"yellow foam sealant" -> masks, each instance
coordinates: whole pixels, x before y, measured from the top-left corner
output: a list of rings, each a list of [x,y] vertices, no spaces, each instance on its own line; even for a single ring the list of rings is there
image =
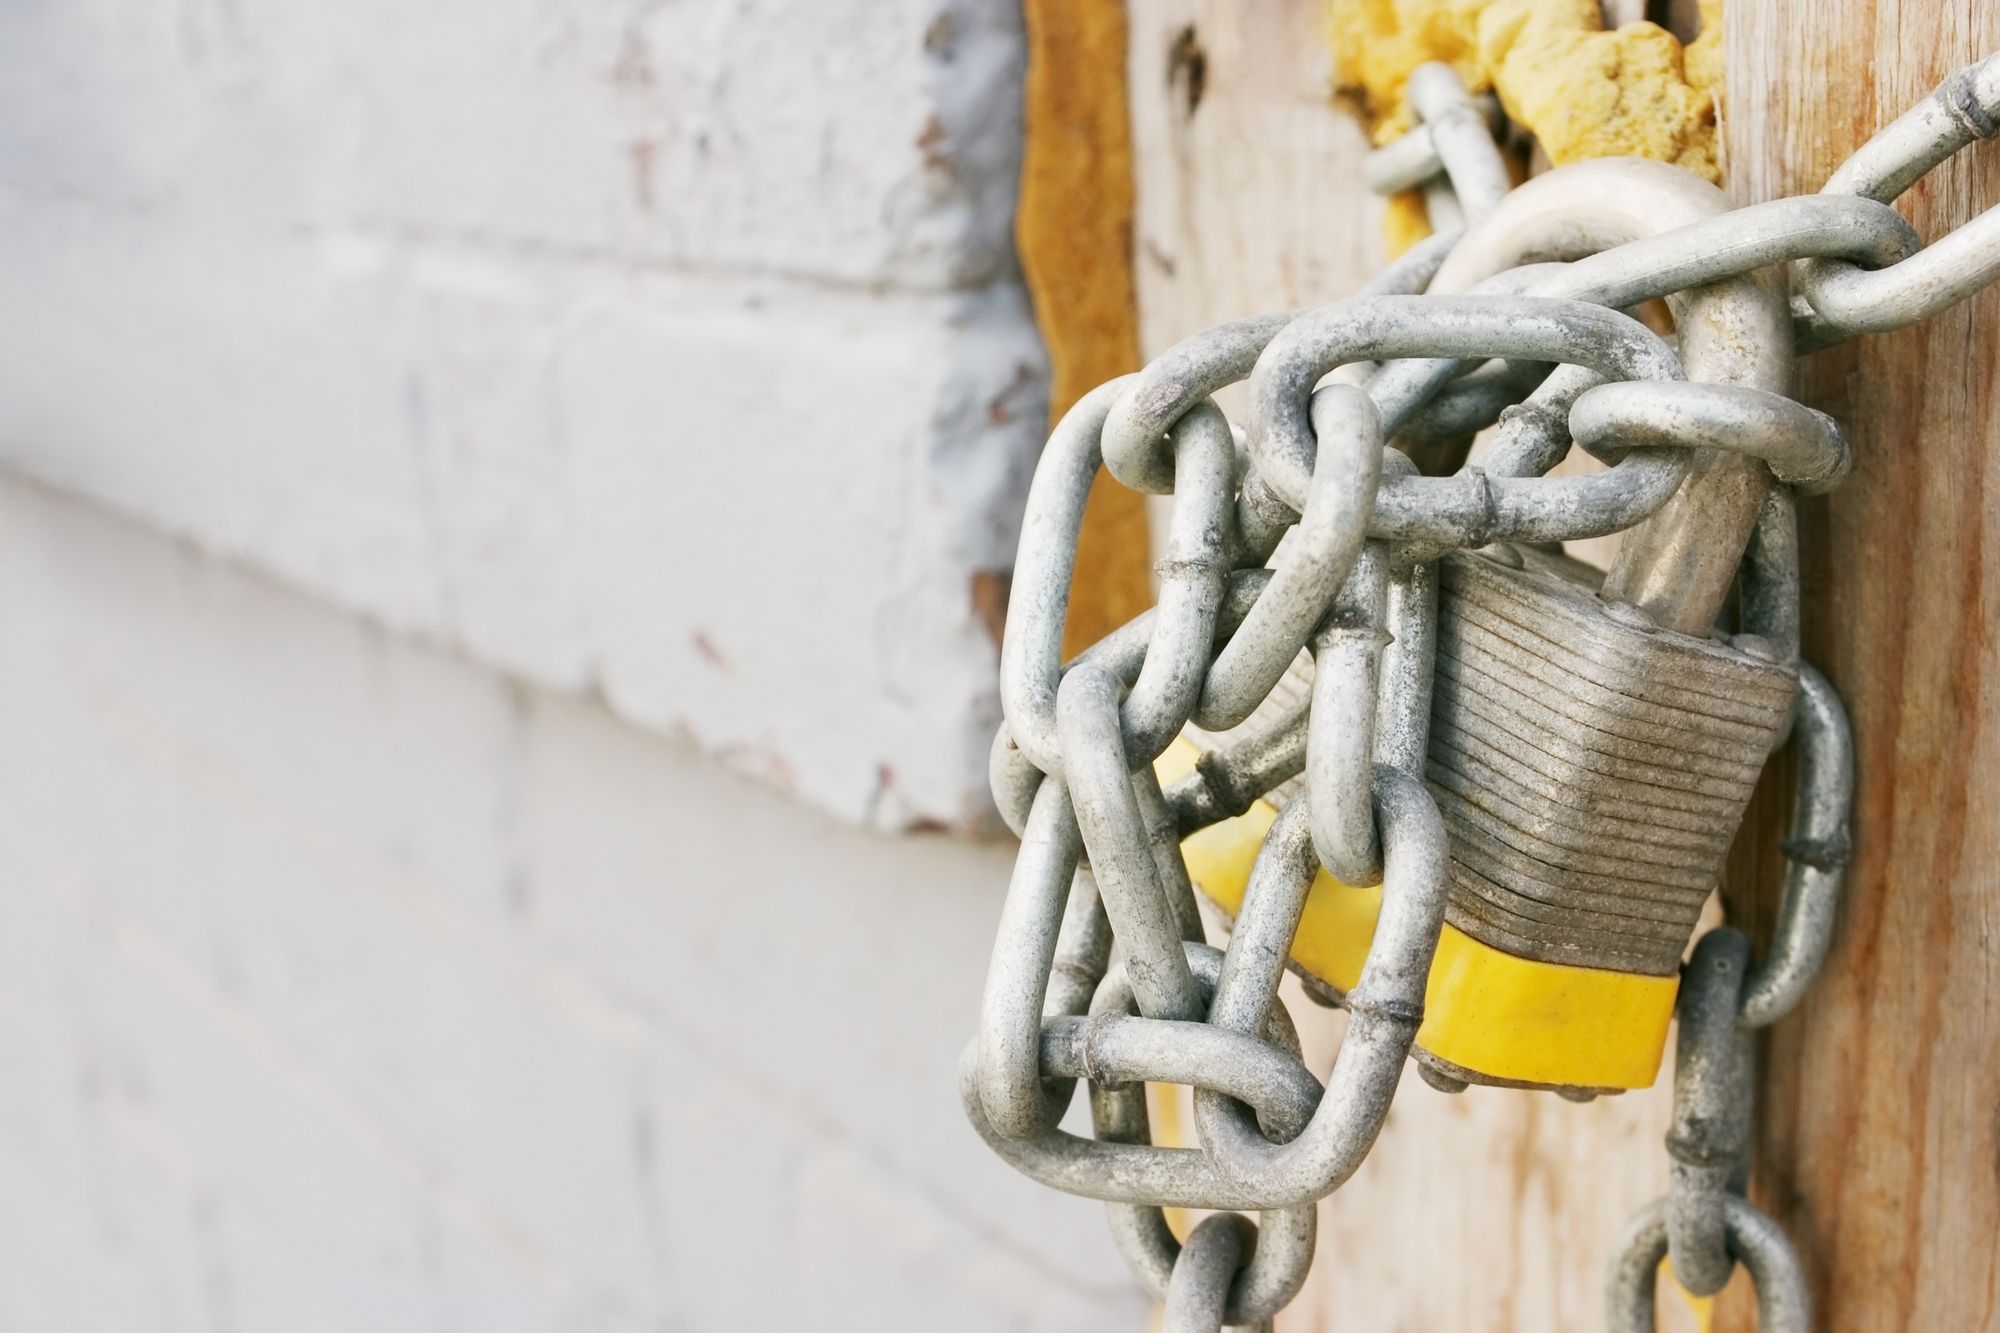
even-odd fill
[[[1648,1088],[1658,1075],[1679,980],[1528,960],[1493,948],[1446,924],[1427,982],[1424,1020],[1416,1039],[1420,1048],[1451,1064],[1494,1078],[1533,1084],[1613,1089]],[[1345,886],[1321,868],[1310,888],[1291,956],[1308,973],[1343,993],[1357,984],[1379,917],[1383,888]],[[1203,894],[1232,914],[1239,911],[1255,857],[1277,813],[1261,800],[1244,814],[1197,831],[1181,845],[1191,879]],[[1199,749],[1183,736],[1155,764],[1163,786],[1192,773]]]
[[[1722,86],[1722,0],[1700,0],[1702,34],[1685,48],[1671,33],[1646,21],[1606,31],[1597,0],[1331,0],[1329,22],[1339,89],[1356,103],[1377,145],[1397,138],[1416,122],[1405,93],[1409,75],[1432,59],[1451,64],[1472,93],[1494,91],[1510,119],[1531,132],[1556,167],[1596,157],[1634,155],[1673,163],[1720,184],[1722,176],[1718,132]],[[1420,195],[1393,198],[1384,220],[1385,243],[1393,255],[1430,233]]]

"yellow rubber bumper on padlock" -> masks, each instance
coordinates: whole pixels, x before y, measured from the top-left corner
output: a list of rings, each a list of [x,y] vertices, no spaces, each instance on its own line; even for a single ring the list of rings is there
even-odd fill
[[[1557,1087],[1624,1089],[1649,1087],[1658,1076],[1679,980],[1529,960],[1495,949],[1446,923],[1428,976],[1424,1018],[1415,1043],[1437,1060],[1495,1081]],[[1383,889],[1343,885],[1322,869],[1310,888],[1291,954],[1304,970],[1340,992],[1357,984],[1379,916]],[[1239,910],[1258,849],[1277,814],[1261,800],[1244,814],[1198,831],[1183,842],[1184,860],[1196,887],[1230,914]],[[1180,737],[1155,765],[1164,786],[1192,772],[1200,750]]]

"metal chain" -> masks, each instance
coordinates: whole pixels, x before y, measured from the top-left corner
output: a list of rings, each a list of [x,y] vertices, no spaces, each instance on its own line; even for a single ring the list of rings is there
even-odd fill
[[[1811,1327],[1810,1300],[1796,1254],[1775,1222],[1742,1197],[1747,1187],[1754,1090],[1752,1031],[1777,1021],[1802,1001],[1830,946],[1843,871],[1849,856],[1848,820],[1853,792],[1853,746],[1845,711],[1825,677],[1803,662],[1794,735],[1798,772],[1791,838],[1784,844],[1788,873],[1772,947],[1762,963],[1752,968],[1750,942],[1729,926],[1712,930],[1697,943],[1679,994],[1673,1126],[1669,1134],[1670,1192],[1638,1213],[1615,1245],[1607,1295],[1610,1333],[1638,1333],[1653,1329],[1655,1278],[1661,1258],[1670,1255],[1677,1282],[1694,1296],[1712,1296],[1727,1283],[1738,1260],[1748,1266],[1757,1291],[1760,1329],[1768,1333],[1803,1333]]]
[[[1739,1260],[1750,1269],[1767,1333],[1808,1328],[1811,1313],[1798,1262],[1781,1229],[1745,1200],[1752,1089],[1749,1034],[1797,1006],[1827,953],[1847,850],[1853,750],[1839,698],[1798,655],[1798,564],[1792,497],[1837,486],[1852,460],[1836,423],[1783,397],[1792,352],[1923,320],[2000,276],[2000,209],[1927,246],[1887,202],[2000,119],[2000,55],[1962,71],[1857,152],[1818,195],[1727,211],[1714,188],[1670,167],[1621,160],[1563,168],[1512,192],[1484,111],[1444,65],[1419,69],[1410,88],[1421,126],[1369,160],[1367,178],[1382,189],[1425,188],[1437,229],[1352,300],[1236,321],[1199,333],[1081,399],[1052,432],[1029,495],[1001,655],[1004,722],[990,756],[993,793],[1021,845],[987,975],[979,1031],[959,1065],[965,1113],[997,1154],[1042,1184],[1106,1202],[1118,1247],[1175,1330],[1265,1326],[1302,1286],[1314,1251],[1315,1204],[1350,1178],[1377,1139],[1424,1015],[1427,981],[1451,897],[1453,843],[1427,775],[1443,555],[1482,548],[1513,569],[1523,548],[1626,531],[1628,549],[1603,590],[1612,618],[1644,634],[1682,618],[1703,633],[1726,586],[1740,588],[1739,654],[1796,672],[1792,733],[1800,770],[1787,882],[1773,943],[1763,962],[1726,926],[1701,937],[1680,983],[1670,1193],[1641,1212],[1618,1243],[1608,1295],[1613,1330],[1651,1329],[1654,1275],[1664,1255],[1690,1292],[1718,1291]],[[1059,655],[1085,499],[1100,465],[1131,489],[1175,496],[1156,607],[1065,664]],[[1381,912],[1358,982],[1341,996],[1350,1025],[1325,1085],[1307,1071],[1278,986],[1320,868],[1349,885],[1381,884]],[[1180,840],[1303,778],[1264,836],[1224,950],[1209,946]],[[1190,1085],[1200,1148],[1154,1145],[1143,1095],[1145,1082]],[[1476,463],[1424,477],[1388,441],[1469,435],[1495,427]],[[1190,776],[1163,791],[1153,763],[1189,725],[1218,735]],[[1706,540],[1677,513],[1715,504],[1719,476],[1743,516],[1738,535]],[[1658,297],[1676,305],[1677,346],[1620,312]],[[1547,477],[1574,443],[1611,465],[1589,477]],[[1249,415],[1240,432],[1213,402],[1218,389],[1248,379]],[[1088,1081],[1092,1137],[1061,1129],[1077,1080]],[[1177,1243],[1162,1208],[1221,1209]],[[1280,686],[1303,650],[1312,660],[1310,687]],[[1427,1061],[1424,1076],[1443,1088],[1465,1083]],[[1713,591],[1676,600],[1659,590],[1675,583]],[[1775,266],[1796,263],[1790,307]]]

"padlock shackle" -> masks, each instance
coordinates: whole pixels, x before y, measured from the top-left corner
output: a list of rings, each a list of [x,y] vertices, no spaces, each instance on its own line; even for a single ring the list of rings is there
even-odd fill
[[[1681,168],[1643,159],[1616,158],[1573,164],[1528,181],[1471,229],[1432,282],[1432,293],[1463,292],[1488,276],[1525,263],[1585,256],[1721,216],[1730,206],[1718,188]],[[1627,533],[1602,593],[1607,599],[1641,606],[1663,627],[1705,634],[1725,600],[1771,482],[1768,467],[1754,459],[1702,451],[1693,459],[1688,477],[1662,508]],[[1783,395],[1790,388],[1793,348],[1789,308],[1783,288],[1770,274],[1752,272],[1697,287],[1675,301],[1681,360],[1689,380],[1752,387]],[[1567,275],[1552,280],[1548,290],[1574,292]]]

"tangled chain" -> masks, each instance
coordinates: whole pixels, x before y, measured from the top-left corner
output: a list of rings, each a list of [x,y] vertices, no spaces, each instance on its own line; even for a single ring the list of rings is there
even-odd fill
[[[1830,490],[1849,470],[1848,446],[1832,421],[1783,397],[1793,353],[1924,320],[2000,276],[2000,209],[1925,247],[1889,201],[1974,138],[1993,138],[2000,109],[2000,55],[1961,71],[1846,161],[1820,194],[1727,211],[1713,187],[1671,167],[1625,159],[1563,167],[1512,192],[1481,117],[1446,67],[1425,67],[1411,86],[1424,126],[1370,164],[1378,184],[1425,185],[1437,221],[1459,209],[1470,224],[1420,243],[1350,301],[1218,325],[1085,396],[1055,428],[1030,489],[1001,661],[1005,722],[992,750],[992,788],[1021,845],[960,1087],[967,1116],[1001,1157],[1043,1184],[1105,1202],[1119,1248],[1176,1331],[1263,1325],[1300,1290],[1314,1251],[1316,1203],[1350,1178],[1376,1140],[1416,1035],[1447,902],[1448,836],[1425,778],[1439,556],[1457,549],[1560,542],[1623,532],[1672,509],[1722,457],[1754,480],[1746,532],[1614,571],[1604,597],[1644,608],[1664,577],[1721,584],[1741,573],[1741,619],[1789,663],[1798,656],[1797,561],[1791,495]],[[1608,1288],[1612,1329],[1649,1330],[1661,1256],[1691,1293],[1718,1291],[1739,1260],[1751,1270],[1765,1333],[1806,1330],[1811,1314],[1799,1264],[1782,1230],[1743,1198],[1750,1122],[1749,1033],[1796,1006],[1826,956],[1846,852],[1853,758],[1843,708],[1823,677],[1801,662],[1793,728],[1801,772],[1777,940],[1760,964],[1734,929],[1704,934],[1682,973],[1669,1194],[1641,1211],[1619,1241]],[[1064,665],[1060,646],[1085,496],[1101,462],[1127,487],[1176,496],[1157,606]],[[1383,884],[1381,915],[1326,1085],[1308,1072],[1278,987],[1312,879],[1322,866],[1346,884]],[[1225,951],[1208,945],[1179,841],[1304,773],[1265,838]],[[1423,476],[1384,440],[1465,435],[1498,422],[1487,447],[1451,477]],[[1152,1145],[1144,1083],[1191,1085],[1201,1148]],[[1152,764],[1189,722],[1228,741],[1167,792]],[[1315,659],[1309,696],[1250,726],[1303,648]],[[1678,348],[1619,311],[1671,297]],[[1093,1138],[1058,1128],[1079,1079],[1088,1080]],[[1612,465],[1593,476],[1545,476],[1574,443]],[[1248,429],[1239,436],[1212,395],[1248,378]],[[1221,1209],[1178,1243],[1161,1209]],[[1690,629],[1706,630],[1716,607],[1695,597]]]

